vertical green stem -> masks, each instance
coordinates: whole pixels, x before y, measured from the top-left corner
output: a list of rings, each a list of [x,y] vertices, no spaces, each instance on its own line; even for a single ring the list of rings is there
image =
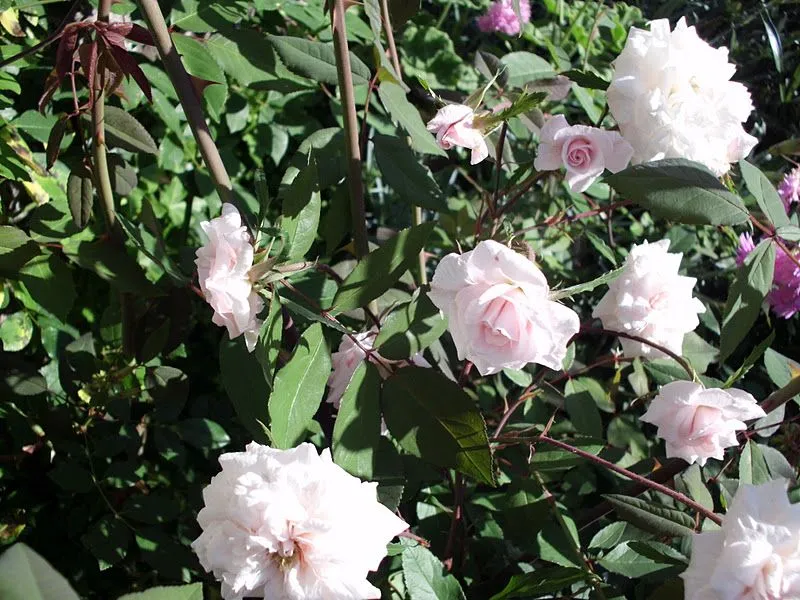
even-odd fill
[[[92,111],[93,141],[93,173],[101,208],[109,236],[114,244],[124,247],[124,237],[117,220],[112,186],[107,157],[104,122],[105,114],[105,71],[101,69],[97,73],[98,80],[88,82],[95,96]],[[134,355],[134,310],[131,295],[122,292],[119,297],[122,329],[122,352],[127,357]],[[97,17],[99,21],[108,22],[112,0],[100,0]]]
[[[345,22],[345,0],[333,0],[331,15],[331,21],[337,65],[339,88],[343,111],[348,172],[347,177],[350,194],[350,203],[354,243],[357,259],[369,253],[366,223],[366,217],[361,165],[361,155],[352,74]]]
[[[390,57],[398,78],[402,81],[402,76],[398,53],[396,47],[393,33],[388,5],[388,0],[381,0],[381,4],[382,20],[389,48]]]
[[[157,0],[139,0],[138,4],[145,18],[157,49],[172,84],[176,91],[202,156],[222,202],[235,204],[246,222],[247,218],[235,198],[231,181],[223,162],[221,156],[208,128],[200,99],[174,45]]]

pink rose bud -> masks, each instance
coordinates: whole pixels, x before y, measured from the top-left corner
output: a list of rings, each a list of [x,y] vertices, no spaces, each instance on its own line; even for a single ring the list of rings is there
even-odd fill
[[[460,255],[450,254],[444,257],[438,265],[431,284],[430,299],[444,312],[459,358],[471,361],[482,375],[493,374],[505,368],[520,369],[531,361],[559,371],[566,355],[568,342],[579,330],[579,317],[574,311],[550,299],[548,284],[544,275],[531,261],[499,243],[490,240],[481,242],[475,249]]]
[[[579,193],[585,190],[608,169],[614,174],[627,167],[633,154],[633,148],[616,132],[580,125],[570,126],[562,114],[549,119],[542,128],[540,136],[540,144],[534,165],[537,170],[543,171],[559,169],[563,165],[566,169],[566,180],[572,190]]]
[[[199,283],[205,298],[215,312],[211,322],[217,325],[226,327],[231,339],[244,335],[248,350],[252,352],[255,347],[262,322],[256,318],[264,305],[262,298],[253,289],[248,273],[253,264],[254,251],[247,229],[242,224],[238,210],[232,204],[223,204],[221,217],[200,224],[208,239],[207,243],[196,251]]]
[[[473,109],[466,105],[450,104],[441,108],[434,117],[427,125],[427,130],[436,134],[436,140],[441,149],[448,150],[455,146],[471,149],[471,164],[476,164],[488,157],[489,150],[481,130],[474,127],[473,123],[475,115]]]
[[[732,388],[724,390],[715,388],[707,389],[700,384],[687,381],[675,381],[662,387],[641,420],[658,426],[657,435],[666,441],[667,457],[679,457],[690,463],[698,462],[702,467],[708,458],[723,459],[725,448],[739,445],[735,433],[747,428],[745,421],[759,418],[767,415],[748,392]]]

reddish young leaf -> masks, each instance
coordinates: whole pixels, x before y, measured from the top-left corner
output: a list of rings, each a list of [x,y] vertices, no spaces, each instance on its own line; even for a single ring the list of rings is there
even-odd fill
[[[109,49],[120,68],[124,74],[133,78],[142,90],[148,100],[152,103],[152,94],[150,85],[145,75],[134,58],[124,49],[112,45]]]
[[[50,170],[58,158],[61,143],[65,134],[68,122],[66,115],[61,115],[52,128],[48,137],[46,151],[46,166],[47,170]]]
[[[88,82],[90,105],[93,103],[96,93],[99,88],[97,80],[98,56],[98,47],[95,41],[81,45],[78,49],[78,53],[81,69]]]

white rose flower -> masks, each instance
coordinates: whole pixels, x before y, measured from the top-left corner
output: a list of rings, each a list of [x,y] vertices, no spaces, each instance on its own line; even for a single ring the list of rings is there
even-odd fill
[[[600,319],[606,329],[627,333],[649,340],[681,356],[684,335],[698,327],[699,321],[697,314],[705,311],[703,304],[691,295],[697,279],[677,274],[683,253],[668,253],[669,239],[650,244],[634,245],[627,258],[622,274],[609,284],[609,290],[593,311],[593,317]],[[664,353],[642,342],[620,338],[625,357],[641,356],[651,358],[665,357]]]
[[[788,501],[786,480],[776,480],[757,486],[741,484],[724,519],[720,530],[693,534],[691,560],[688,568],[683,574],[686,600],[790,600],[800,598],[800,505],[793,505]]]
[[[635,148],[633,163],[639,163],[668,158],[683,158],[702,163],[719,176],[727,172],[731,163],[746,157],[758,141],[743,130],[742,125],[748,118],[753,108],[749,92],[742,84],[730,81],[735,71],[735,65],[728,63],[728,48],[713,48],[698,36],[694,27],[689,27],[682,17],[672,32],[667,19],[651,21],[649,31],[632,27],[624,49],[614,62],[614,76],[606,94],[610,112],[618,123],[623,137]]]
[[[241,217],[237,209],[231,204],[223,204],[222,215],[210,221],[202,222],[201,226],[208,239],[207,243],[196,251],[196,262],[200,287],[206,300],[214,310],[213,323],[220,326],[225,326],[231,339],[244,334],[248,350],[252,352],[255,347],[262,322],[256,318],[264,305],[262,298],[253,290],[249,272],[253,264],[254,250],[246,227],[242,225]]]
[[[450,254],[444,257],[438,265],[431,284],[430,299],[448,317],[448,326],[460,359],[470,360],[482,375],[495,373],[505,368],[520,369],[532,362],[560,371],[569,340],[580,330],[579,317],[574,311],[550,299],[548,283],[540,270],[529,260],[498,242],[481,241],[475,249],[460,255]]]
[[[313,445],[305,443],[291,450],[277,450],[252,442],[241,452],[224,454],[219,458],[222,470],[203,491],[204,507],[197,516],[203,532],[192,544],[202,566],[222,582],[222,595],[225,600],[239,600],[245,597],[265,598],[269,600],[359,600],[380,598],[380,591],[366,580],[367,572],[376,570],[386,554],[386,544],[409,526],[376,500],[376,483],[363,483],[333,463],[328,448],[319,455]]]
[[[344,334],[337,351],[331,354],[332,370],[327,383],[329,389],[327,400],[338,409],[341,403],[341,399],[354,373],[362,361],[368,358],[367,351],[372,350],[378,332],[376,327],[368,331],[356,334],[352,338]],[[382,361],[381,355],[376,352],[370,354],[369,359],[377,368],[381,376],[385,379],[391,374]],[[421,353],[417,353],[406,362],[427,368],[431,366]]]
[[[690,463],[698,462],[702,467],[708,458],[723,459],[725,448],[739,445],[735,433],[747,428],[745,421],[767,416],[751,394],[734,388],[725,390],[716,388],[706,389],[703,385],[688,381],[674,381],[662,387],[641,420],[658,426],[657,435],[666,441],[667,457],[679,457]]]

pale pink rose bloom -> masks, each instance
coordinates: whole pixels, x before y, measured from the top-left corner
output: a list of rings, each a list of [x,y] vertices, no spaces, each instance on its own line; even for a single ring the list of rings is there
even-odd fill
[[[641,420],[658,426],[657,435],[666,441],[667,457],[679,457],[690,463],[698,462],[702,467],[709,458],[723,459],[725,448],[738,445],[736,432],[747,428],[745,421],[766,416],[751,394],[734,388],[724,390],[716,388],[706,389],[702,384],[686,381],[674,381],[662,387]]]
[[[320,455],[312,444],[304,443],[291,450],[277,450],[254,442],[247,445],[245,452],[225,453],[219,459],[222,469],[203,491],[204,506],[197,516],[203,533],[191,544],[202,566],[222,582],[222,597],[226,600],[240,600],[245,597],[264,598],[268,600],[360,600],[381,598],[380,591],[367,581],[367,572],[377,570],[386,553],[386,544],[409,526],[376,499],[377,483],[361,482],[334,463],[327,448]]]
[[[355,340],[348,335],[343,336],[337,351],[331,354],[332,371],[327,383],[329,389],[327,400],[338,409],[341,403],[341,399],[354,373],[363,360],[368,358],[368,351],[372,350],[374,341],[377,336],[377,329],[373,329],[354,335]],[[376,367],[383,378],[387,378],[391,373],[378,353],[369,353],[369,359]],[[413,364],[417,366],[429,368],[431,366],[421,353],[417,353],[402,365]]]
[[[441,149],[448,150],[455,146],[465,147],[471,150],[471,164],[476,164],[488,157],[489,150],[482,131],[474,127],[475,112],[469,106],[457,104],[448,104],[440,109],[427,125],[427,130],[436,134],[436,140]]]
[[[688,568],[683,574],[686,600],[791,600],[800,598],[800,505],[789,503],[786,480],[778,479],[759,485],[740,484],[720,529],[693,534],[691,560]]]
[[[557,170],[563,165],[566,169],[566,180],[572,191],[579,192],[585,191],[607,169],[614,174],[627,167],[633,154],[633,148],[619,133],[581,125],[570,126],[563,114],[549,118],[541,130],[539,147],[534,164],[535,168],[540,171]]]
[[[621,274],[609,284],[609,290],[594,309],[593,317],[600,318],[605,329],[632,334],[662,346],[676,354],[681,355],[684,336],[699,325],[698,314],[705,311],[703,304],[691,295],[697,279],[678,274],[682,253],[668,253],[669,241],[665,239],[658,242],[633,246],[627,258]],[[648,344],[624,338],[619,338],[626,357],[664,358],[666,354]]]
[[[487,240],[479,243],[475,249],[460,255],[450,253],[439,262],[431,284],[430,299],[448,317],[448,326],[460,359],[470,360],[482,375],[495,373],[505,368],[520,369],[531,361],[559,371],[566,354],[568,341],[579,331],[579,317],[574,311],[550,299],[547,280],[534,263],[498,242]]]
[[[241,217],[237,209],[231,204],[223,204],[221,217],[200,224],[209,241],[196,251],[196,262],[200,287],[206,300],[214,310],[213,324],[226,327],[231,339],[244,335],[248,350],[252,352],[255,347],[262,322],[256,318],[264,305],[262,298],[254,291],[248,273],[253,264],[254,250],[246,227],[242,225]]]

